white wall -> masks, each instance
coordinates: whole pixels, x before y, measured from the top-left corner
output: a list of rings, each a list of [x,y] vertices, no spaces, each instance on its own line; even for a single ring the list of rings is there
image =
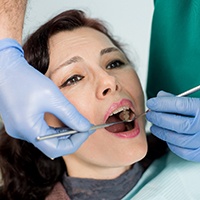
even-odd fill
[[[108,22],[110,26],[110,28],[114,35],[119,36],[123,43],[128,44],[127,48],[131,50],[131,59],[136,62],[139,76],[141,80],[144,91],[146,87],[147,64],[148,60],[148,55],[150,34],[151,22],[153,10],[153,0],[29,0],[25,21],[24,32],[24,37],[50,18],[62,11],[68,9],[76,8],[81,9],[87,12],[90,16],[100,18]]]

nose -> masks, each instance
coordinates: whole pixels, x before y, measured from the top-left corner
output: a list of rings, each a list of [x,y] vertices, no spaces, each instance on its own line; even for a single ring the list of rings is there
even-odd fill
[[[97,90],[96,95],[98,99],[103,99],[109,95],[116,94],[114,93],[120,90],[120,86],[118,82],[117,83],[117,78],[113,75],[111,75],[108,73],[104,71],[98,74]]]

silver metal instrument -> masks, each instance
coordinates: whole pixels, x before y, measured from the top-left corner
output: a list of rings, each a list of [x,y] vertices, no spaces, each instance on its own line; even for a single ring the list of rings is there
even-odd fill
[[[44,136],[39,136],[38,135],[37,140],[41,141],[42,140],[50,139],[52,138],[65,136],[78,133],[82,133],[81,132],[68,128],[63,128],[63,132],[52,134]],[[95,125],[90,128],[89,131],[99,129],[104,128],[117,124],[128,122],[130,122],[144,115],[151,110],[146,110],[145,112],[137,116],[136,116],[129,120],[124,120],[116,122],[109,123],[105,124]],[[181,97],[186,96],[193,93],[198,91],[199,89],[200,91],[200,85],[197,86],[182,93],[178,95],[177,96],[177,97]]]

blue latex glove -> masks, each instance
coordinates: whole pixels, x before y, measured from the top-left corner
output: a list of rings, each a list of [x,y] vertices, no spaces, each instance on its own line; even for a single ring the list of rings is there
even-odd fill
[[[54,114],[58,118],[65,124],[73,129],[80,131],[87,131],[91,126],[87,119],[80,115],[78,111],[71,105],[53,82],[28,64],[24,58],[24,54],[22,48],[15,40],[9,39],[0,40],[0,115],[1,115],[7,132],[10,136],[28,141],[39,149],[50,158],[53,158],[72,153],[76,151],[92,132],[87,132],[76,134],[64,139],[52,139],[41,141],[37,141],[35,137],[55,133],[55,131],[59,132],[59,130],[51,128],[47,125],[44,119],[44,113],[47,112]]]
[[[173,95],[162,91],[158,93],[156,98],[149,99],[147,102],[147,106],[150,110],[146,116],[147,120],[152,123],[151,131],[154,135],[163,140],[166,141],[170,149],[176,154],[185,159],[193,161],[200,161],[200,98],[180,97],[176,97]]]

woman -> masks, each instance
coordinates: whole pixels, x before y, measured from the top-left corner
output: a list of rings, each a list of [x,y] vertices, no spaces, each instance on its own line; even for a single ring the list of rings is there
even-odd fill
[[[142,162],[140,162],[145,156],[147,152],[147,144],[145,130],[145,122],[143,116],[131,122],[113,126],[105,129],[100,129],[93,133],[89,138],[75,153],[53,160],[49,159],[37,149],[27,142],[11,138],[3,132],[1,136],[0,147],[0,159],[3,182],[1,199],[110,199],[130,199],[137,194],[141,185],[137,182],[146,175],[143,173],[147,167],[147,178],[142,184],[144,185],[148,179],[150,164],[154,158],[150,157]],[[139,79],[131,63],[124,52],[120,44],[111,35],[101,21],[95,19],[87,18],[82,11],[72,10],[60,14],[42,26],[34,33],[30,37],[24,45],[25,56],[29,63],[52,80],[66,97],[78,110],[83,115],[93,124],[107,123],[131,118],[144,112],[144,98]],[[50,126],[55,127],[64,127],[63,123],[50,113],[45,113],[45,119]],[[162,170],[160,169],[152,174],[154,178]],[[157,163],[163,169],[165,165]],[[59,142],[62,144],[62,137]]]

